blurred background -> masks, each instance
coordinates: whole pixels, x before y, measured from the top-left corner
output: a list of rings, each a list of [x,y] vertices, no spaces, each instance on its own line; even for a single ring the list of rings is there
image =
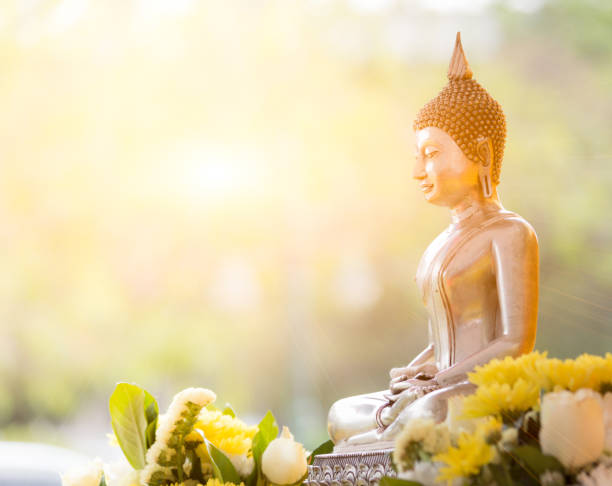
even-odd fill
[[[406,364],[426,343],[426,319],[414,282],[415,269],[426,246],[450,222],[447,210],[427,205],[410,176],[415,155],[412,122],[418,109],[446,84],[446,69],[458,29],[477,80],[503,105],[508,120],[508,141],[499,190],[504,204],[530,221],[538,233],[541,251],[541,293],[537,348],[559,358],[612,350],[612,4],[603,0],[422,1],[392,0],[217,1],[177,0],[11,0],[0,3],[0,439],[51,443],[109,460],[119,452],[106,443],[111,428],[106,403],[117,381],[137,382],[157,397],[164,411],[175,393],[188,386],[209,387],[253,424],[270,408],[310,449],[326,439],[326,414],[332,402],[342,397],[386,388],[389,368]]]

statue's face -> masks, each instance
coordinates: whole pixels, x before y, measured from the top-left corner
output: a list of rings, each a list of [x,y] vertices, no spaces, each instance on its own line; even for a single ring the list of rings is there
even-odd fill
[[[441,129],[434,127],[426,127],[416,132],[416,162],[413,172],[413,177],[419,181],[419,187],[423,192],[427,201],[433,204],[454,208],[467,198],[471,196],[477,196],[479,187],[478,170],[477,164],[469,160],[451,137]]]

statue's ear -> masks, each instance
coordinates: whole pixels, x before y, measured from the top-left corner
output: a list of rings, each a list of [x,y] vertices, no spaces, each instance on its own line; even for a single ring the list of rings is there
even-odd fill
[[[492,144],[490,138],[486,137],[480,137],[477,141],[477,145],[476,149],[479,159],[480,165],[487,167],[491,165],[493,156],[493,149]]]
[[[491,140],[487,137],[478,138],[476,150],[478,156],[479,168],[479,177],[483,194],[485,198],[491,197],[492,193],[492,179],[491,172],[493,160],[493,149]]]

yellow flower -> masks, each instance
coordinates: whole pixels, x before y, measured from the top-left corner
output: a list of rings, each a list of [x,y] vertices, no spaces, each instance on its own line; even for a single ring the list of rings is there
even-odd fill
[[[462,478],[478,474],[483,466],[491,462],[495,456],[495,448],[488,443],[492,435],[500,433],[501,429],[501,423],[493,418],[479,425],[474,434],[461,433],[458,440],[456,447],[451,447],[445,452],[434,456],[433,460],[441,462],[445,464],[440,470],[439,481],[447,480],[449,484],[456,478]]]
[[[492,443],[493,440],[497,440],[496,437],[501,438],[502,425],[502,421],[497,418],[493,417],[488,417],[487,419],[479,423],[476,428],[474,434],[482,436],[488,443]]]
[[[494,359],[485,365],[476,367],[474,371],[468,374],[470,381],[478,386],[488,386],[494,384],[505,384],[512,386],[519,380],[536,383],[545,390],[565,389],[573,391],[583,388],[588,388],[599,392],[605,386],[612,386],[612,353],[607,353],[605,357],[584,354],[575,359],[560,360],[547,358],[545,353],[533,352],[516,358],[508,357],[501,359]]]
[[[592,390],[599,391],[603,385],[610,385],[612,382],[612,354],[607,353],[605,357],[584,354],[573,360],[569,359],[565,360],[551,359],[537,363],[534,372],[534,379],[539,379],[541,387],[547,391],[565,389],[573,392],[583,388],[594,389]]]
[[[472,433],[476,430],[478,424],[486,420],[489,417],[469,418],[464,415],[464,406],[463,404],[466,396],[462,395],[456,395],[448,398],[447,409],[447,414],[445,422],[450,433],[451,438],[455,438],[459,436],[461,432]]]
[[[238,485],[234,483],[228,482],[224,483],[218,479],[212,478],[207,481],[206,486],[244,486],[244,483],[242,482]],[[194,480],[189,480],[179,483],[173,483],[168,486],[205,486]]]
[[[466,418],[475,418],[489,416],[494,416],[508,420],[513,420],[519,414],[533,408],[537,408],[539,404],[539,387],[537,383],[525,381],[524,379],[520,378],[515,381],[513,385],[495,383],[479,386],[474,394],[465,397],[463,401],[463,413]]]
[[[511,386],[520,379],[527,381],[534,377],[537,364],[546,360],[546,353],[533,352],[516,358],[508,356],[503,359],[494,359],[482,366],[477,366],[474,371],[468,374],[469,380],[476,385],[507,384]]]
[[[224,483],[221,481],[215,478],[210,478],[206,484],[206,486],[236,486],[235,484],[235,483],[228,482]],[[244,486],[244,482],[240,482],[238,486]]]
[[[194,426],[194,430],[186,437],[186,441],[197,442],[203,442],[202,435],[195,430],[197,429],[202,432],[206,439],[223,452],[228,455],[236,456],[241,455],[250,455],[252,440],[257,431],[257,426],[249,426],[240,420],[231,416],[222,414],[221,411],[204,409],[200,414],[198,422]],[[204,462],[209,462],[208,452],[204,444],[197,445],[196,452]]]

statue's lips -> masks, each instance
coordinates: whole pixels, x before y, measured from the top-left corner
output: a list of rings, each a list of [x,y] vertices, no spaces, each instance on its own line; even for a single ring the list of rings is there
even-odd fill
[[[419,186],[422,192],[423,191],[425,193],[430,192],[433,188],[433,184],[420,184]]]

